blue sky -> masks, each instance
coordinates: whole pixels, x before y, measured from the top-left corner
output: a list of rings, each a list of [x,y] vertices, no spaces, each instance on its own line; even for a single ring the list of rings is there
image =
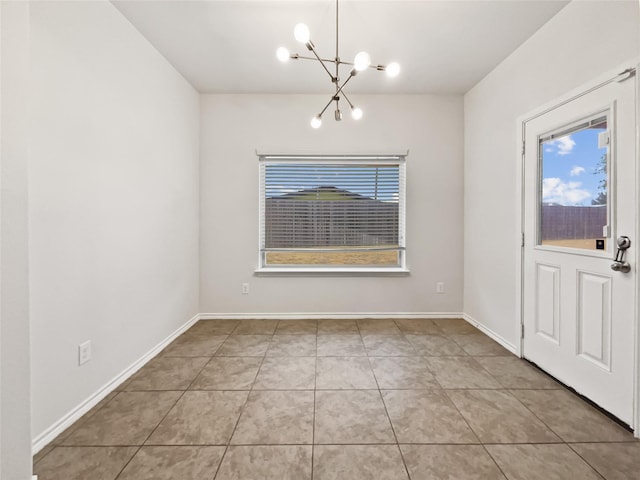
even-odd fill
[[[594,174],[602,156],[606,152],[606,148],[598,149],[598,134],[604,131],[603,129],[586,129],[543,143],[543,163],[542,167],[543,185],[543,202],[565,205],[591,205],[591,201],[597,197],[599,192],[598,187],[600,181],[606,177],[602,174]]]

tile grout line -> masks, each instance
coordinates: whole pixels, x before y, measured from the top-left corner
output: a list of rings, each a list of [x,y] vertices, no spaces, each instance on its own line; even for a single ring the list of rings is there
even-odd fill
[[[316,354],[315,358],[314,379],[314,385],[313,394],[314,398],[313,411],[312,436],[311,455],[311,480],[313,480],[314,474],[314,464],[316,444],[315,443],[315,434],[316,418],[317,386],[318,364],[318,355],[317,334],[316,336]]]
[[[249,398],[254,390],[254,387],[261,369],[267,356],[268,351],[271,345],[271,341],[275,335],[279,321],[277,322],[270,339],[269,343],[262,356],[262,360],[249,390],[248,389],[247,397],[241,409],[232,431],[226,443],[224,451],[220,459],[220,461],[214,473],[212,480],[216,478],[219,473],[232,441],[232,439],[236,431],[241,418],[249,401]],[[241,325],[239,321],[238,326]]]
[[[205,362],[191,381],[184,391],[182,389],[182,394],[178,397],[174,403],[167,411],[163,417],[153,429],[138,448],[134,454],[125,464],[113,480],[118,480],[127,467],[133,460],[141,450],[146,443],[151,437],[170,413],[184,396],[187,392],[191,386],[200,375],[204,369],[212,360],[214,355],[224,342],[222,342],[215,350],[211,356],[209,357],[209,361]]]
[[[602,473],[576,450],[573,447],[570,443],[566,443],[569,449],[573,452],[580,458],[599,475],[605,480],[606,480],[606,476]],[[622,443],[628,443],[626,442],[619,442]],[[577,443],[582,443],[580,442],[574,442]],[[599,442],[594,442],[597,443],[601,443]],[[604,443],[606,442],[601,442]]]
[[[388,411],[388,409],[381,391],[377,377],[371,361],[371,357],[367,356],[368,363],[377,386],[377,390],[380,400],[381,401],[395,440],[395,445],[399,453],[402,460],[405,471],[408,479],[410,478],[409,471],[406,462],[402,453],[396,431]]]

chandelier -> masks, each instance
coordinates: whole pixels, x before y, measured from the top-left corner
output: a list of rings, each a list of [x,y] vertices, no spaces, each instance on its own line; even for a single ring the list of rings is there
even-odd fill
[[[317,61],[328,75],[335,88],[335,92],[320,113],[311,119],[311,127],[318,129],[322,123],[322,116],[332,103],[335,102],[334,119],[339,122],[342,118],[342,114],[339,103],[342,97],[350,105],[352,118],[358,121],[363,115],[363,111],[352,103],[344,92],[344,88],[354,76],[370,68],[380,71],[385,71],[388,77],[396,77],[400,71],[399,63],[394,62],[387,65],[372,65],[369,53],[362,51],[356,54],[353,62],[344,62],[339,55],[339,29],[338,0],[336,0],[336,35],[335,58],[331,59],[321,58],[317,52],[315,46],[310,38],[310,31],[307,25],[299,22],[294,28],[294,38],[305,46],[314,56],[305,56],[295,53],[291,53],[284,47],[278,48],[276,54],[278,59],[284,63],[292,59],[297,59]],[[341,84],[340,71],[340,65],[352,66],[348,76]]]

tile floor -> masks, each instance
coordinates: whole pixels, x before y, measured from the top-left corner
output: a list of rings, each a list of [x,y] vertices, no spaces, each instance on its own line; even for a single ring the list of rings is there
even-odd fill
[[[246,480],[263,479],[286,480],[402,480],[494,480],[640,479],[640,443],[628,432],[462,320],[296,320],[200,321],[38,454],[34,459],[34,469],[40,480],[102,479],[107,480]]]

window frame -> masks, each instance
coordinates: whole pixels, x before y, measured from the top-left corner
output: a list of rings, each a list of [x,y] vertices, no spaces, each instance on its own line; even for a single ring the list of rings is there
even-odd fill
[[[611,256],[614,249],[615,240],[616,222],[615,213],[616,209],[615,154],[614,142],[615,138],[615,126],[614,105],[610,105],[573,120],[562,124],[537,136],[537,180],[535,230],[534,249],[539,250],[602,258]],[[607,239],[605,250],[595,250],[547,244],[542,243],[542,212],[543,196],[542,192],[543,170],[543,153],[540,148],[544,142],[588,129],[590,124],[604,117],[606,121],[610,142],[606,149],[607,171],[607,195],[608,199],[606,209],[607,225],[605,225],[608,234],[602,236]]]
[[[409,274],[406,257],[406,153],[402,154],[345,155],[315,155],[303,154],[299,155],[289,154],[282,155],[270,154],[258,154],[259,177],[258,242],[258,252],[257,267],[254,273],[261,276],[279,275],[288,275],[323,276],[327,275],[366,276],[386,275],[391,276],[403,276]],[[266,178],[265,171],[267,165],[301,164],[306,162],[315,164],[338,165],[398,165],[399,172],[398,185],[398,252],[399,260],[398,265],[388,266],[332,265],[274,265],[266,265],[264,247],[265,243],[266,187]]]

